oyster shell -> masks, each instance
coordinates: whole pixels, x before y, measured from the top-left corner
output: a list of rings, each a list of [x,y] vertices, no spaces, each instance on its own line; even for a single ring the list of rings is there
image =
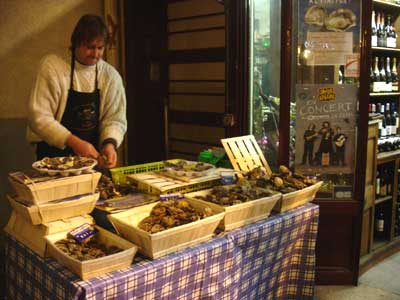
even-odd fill
[[[349,9],[338,9],[329,14],[329,15],[325,20],[324,22],[325,26],[328,30],[337,31],[345,31],[350,28],[355,26],[356,24],[357,18],[353,11]]]
[[[327,15],[327,14],[324,8],[320,6],[316,5],[314,5],[308,9],[305,15],[305,22],[310,25],[315,25],[321,27],[325,26],[324,25],[324,22]]]

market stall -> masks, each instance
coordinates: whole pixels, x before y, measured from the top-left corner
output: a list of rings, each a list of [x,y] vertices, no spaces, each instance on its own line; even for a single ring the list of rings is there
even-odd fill
[[[119,271],[115,271],[83,282],[70,271],[52,259],[42,258],[9,235],[6,236],[6,271],[7,291],[9,299],[39,299],[43,300],[76,299],[202,299],[258,299],[262,297],[268,299],[313,299],[315,260],[315,246],[319,211],[317,205],[307,204],[284,213],[273,215],[266,219],[220,235],[201,244],[152,261],[137,256],[131,267]]]
[[[112,180],[93,169],[82,170],[86,158],[72,157],[47,158],[32,165],[39,173],[23,172],[11,172],[9,178],[17,194],[8,197],[14,209],[6,228],[6,283],[9,299],[241,299],[279,298],[312,299],[314,286],[315,248],[319,211],[318,206],[310,204],[322,182],[295,172],[282,165],[277,174],[271,170],[252,135],[222,140],[234,169],[220,169],[208,163],[182,160],[173,160],[126,167],[112,170]],[[95,206],[104,212],[112,227],[104,229],[90,213]]]

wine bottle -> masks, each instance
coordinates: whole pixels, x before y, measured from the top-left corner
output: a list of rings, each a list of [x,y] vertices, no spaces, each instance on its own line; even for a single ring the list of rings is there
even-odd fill
[[[380,176],[380,169],[378,166],[376,177],[376,185],[375,190],[376,198],[379,198],[380,196],[380,179],[381,181]]]
[[[374,59],[374,67],[373,71],[374,75],[373,84],[373,92],[381,92],[382,88],[381,89],[382,85],[380,78],[379,63],[379,58],[376,56]],[[378,112],[380,112],[379,110]]]
[[[394,120],[394,133],[392,134],[397,135],[398,130],[400,125],[400,118],[396,108],[396,104],[394,103],[392,103],[392,112]]]
[[[375,11],[372,11],[372,19],[371,24],[372,28],[371,29],[371,46],[373,47],[377,47],[378,45],[377,27],[376,22]]]
[[[392,91],[392,79],[390,63],[390,57],[387,57],[386,60],[386,67],[385,74],[386,80],[385,91],[390,92]]]
[[[384,40],[383,31],[381,25],[381,13],[378,12],[377,17],[377,43],[378,47],[384,47]]]
[[[387,91],[386,84],[386,77],[385,62],[384,57],[381,57],[380,60],[380,65],[379,69],[380,75],[380,86],[381,92],[383,92]]]
[[[384,116],[382,120],[381,136],[383,137],[387,137],[386,136],[387,131],[386,126],[385,109],[385,105],[381,105],[381,110],[380,112],[382,116]]]
[[[384,233],[385,221],[383,210],[379,210],[376,216],[375,223],[375,237],[379,239],[383,238],[384,237]]]
[[[387,33],[385,29],[385,16],[383,12],[381,14],[381,29],[383,37],[382,46],[383,47],[387,47]]]
[[[392,91],[394,92],[398,92],[399,90],[399,79],[397,71],[397,61],[396,57],[393,57],[392,62],[392,68],[391,72],[392,76]]]
[[[386,36],[387,36],[386,41],[386,46],[389,48],[394,48],[396,47],[395,42],[395,40],[392,34],[391,25],[391,18],[389,14],[387,17],[387,22],[385,26]]]

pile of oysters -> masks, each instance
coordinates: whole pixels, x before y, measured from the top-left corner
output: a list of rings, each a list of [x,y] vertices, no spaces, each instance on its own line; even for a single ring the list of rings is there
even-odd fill
[[[246,174],[246,178],[253,184],[258,187],[275,190],[280,192],[284,194],[300,190],[309,186],[316,184],[319,180],[313,178],[309,178],[305,176],[291,171],[285,166],[281,165],[279,168],[279,173],[273,173],[270,175],[268,175],[264,172],[262,167],[258,167],[252,170]]]
[[[56,247],[68,255],[80,261],[84,261],[98,258],[117,253],[123,250],[119,248],[114,246],[108,248],[101,244],[97,243],[96,238],[92,237],[87,243],[78,243],[75,239],[71,238],[67,238],[60,240],[55,243]]]
[[[118,185],[113,182],[111,178],[103,174],[102,175],[97,186],[97,190],[100,194],[100,198],[101,200],[105,200],[120,197],[127,195],[136,191],[133,186],[128,185],[126,186]]]
[[[212,215],[212,210],[209,208],[205,208],[203,212],[199,212],[192,207],[189,202],[183,199],[175,200],[162,201],[153,207],[151,211],[149,216],[143,219],[138,225],[139,228],[147,232],[151,233],[155,233],[159,232],[178,226],[199,220]]]
[[[41,168],[51,170],[61,170],[78,169],[87,167],[92,166],[95,160],[90,158],[85,157],[73,156],[68,156],[66,157],[52,157],[54,158],[46,157],[44,158],[38,162],[37,162],[35,166],[40,169]]]
[[[273,190],[256,187],[251,185],[249,181],[245,180],[241,180],[237,185],[229,186],[218,186],[211,189],[210,193],[204,196],[199,195],[194,198],[200,199],[220,205],[225,206],[230,206],[234,205],[239,204],[253,200],[271,196],[275,193]]]

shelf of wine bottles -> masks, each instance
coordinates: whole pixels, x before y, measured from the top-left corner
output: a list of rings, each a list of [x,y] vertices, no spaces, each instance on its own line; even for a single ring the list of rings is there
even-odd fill
[[[400,139],[398,135],[399,131],[400,123],[400,116],[398,112],[398,105],[397,101],[384,100],[380,102],[369,103],[369,119],[378,119],[379,125],[379,133],[378,148],[378,152],[391,151],[395,150],[400,148]]]
[[[376,182],[376,196],[375,200],[378,201],[379,199],[391,197],[393,193],[393,184],[394,172],[394,168],[393,164],[388,163],[388,164],[379,165],[377,169]]]
[[[398,93],[399,90],[398,60],[396,56],[387,56],[377,55],[373,57],[371,66],[370,67],[370,93]]]
[[[394,21],[393,15],[389,14],[382,10],[372,10],[371,31],[371,47],[393,48],[397,48],[397,42],[398,36],[395,28],[393,25],[393,19]]]

